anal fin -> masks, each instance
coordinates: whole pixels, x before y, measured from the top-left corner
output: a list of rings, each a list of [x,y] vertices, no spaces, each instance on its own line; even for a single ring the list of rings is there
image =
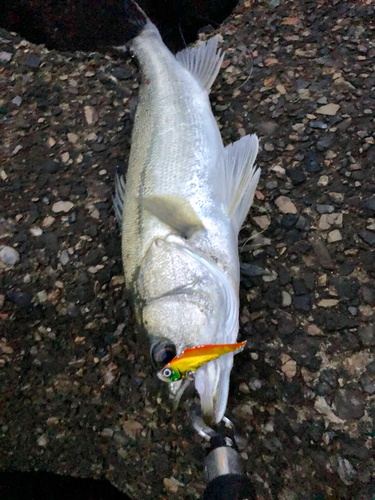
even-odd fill
[[[204,229],[204,226],[196,212],[188,201],[181,197],[173,195],[163,195],[161,196],[157,196],[137,197],[138,201],[142,206],[148,210],[161,221],[173,229],[181,236],[188,239],[197,231]]]
[[[113,197],[113,205],[116,217],[120,230],[120,232],[122,228],[123,212],[124,207],[125,189],[125,179],[123,175],[120,175],[116,170],[115,183],[115,194]]]

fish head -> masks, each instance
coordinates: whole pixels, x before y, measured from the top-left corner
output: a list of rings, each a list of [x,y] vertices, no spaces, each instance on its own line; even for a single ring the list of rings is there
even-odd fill
[[[151,355],[155,364],[164,368],[159,371],[158,376],[161,380],[171,382],[168,386],[172,395],[179,398],[181,385],[181,376],[173,373],[167,365],[174,356],[179,354],[186,349],[202,344],[221,343],[222,341],[219,335],[222,323],[222,311],[218,311],[212,295],[201,292],[171,295],[152,302],[143,309],[143,323],[149,334],[154,340]],[[228,398],[230,374],[233,363],[233,353],[229,353],[207,363],[196,371],[195,386],[200,396],[202,410],[205,417],[211,421],[220,422],[224,415]],[[162,370],[167,369],[167,374]]]

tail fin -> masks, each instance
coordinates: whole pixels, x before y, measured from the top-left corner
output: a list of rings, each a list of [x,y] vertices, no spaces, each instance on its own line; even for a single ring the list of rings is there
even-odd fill
[[[126,53],[131,47],[132,40],[143,33],[148,32],[161,37],[157,28],[148,17],[141,7],[133,0],[124,0],[124,9],[126,25],[125,32],[126,30],[125,37],[126,42],[125,45],[113,47],[116,49]]]

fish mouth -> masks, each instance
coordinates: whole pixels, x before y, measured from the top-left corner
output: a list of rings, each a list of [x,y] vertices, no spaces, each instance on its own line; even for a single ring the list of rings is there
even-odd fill
[[[227,404],[229,390],[230,374],[233,364],[233,353],[229,353],[211,361],[197,370],[195,380],[195,386],[200,396],[201,408],[204,418],[210,422],[215,423],[219,423],[224,417]]]

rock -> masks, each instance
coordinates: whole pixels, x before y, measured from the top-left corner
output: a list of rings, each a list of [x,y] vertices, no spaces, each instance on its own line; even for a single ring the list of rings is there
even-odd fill
[[[253,219],[258,226],[262,229],[266,229],[269,226],[270,222],[269,218],[266,216],[256,216],[258,217],[253,217]]]
[[[12,101],[12,103],[19,107],[20,106],[22,102],[22,98],[20,96],[16,96]]]
[[[29,54],[31,55],[28,55],[25,61],[25,64],[30,67],[35,69],[38,68],[40,63],[41,59],[38,55],[34,54]]]
[[[343,482],[345,484],[349,486],[353,483],[357,473],[356,472],[353,466],[348,460],[338,456],[337,459],[336,466],[336,470],[340,478]]]
[[[67,251],[65,250],[64,249],[61,253],[60,257],[60,261],[62,265],[66,265],[69,261],[69,255]]]
[[[298,310],[302,310],[303,311],[308,312],[311,310],[312,306],[312,300],[310,296],[308,295],[302,295],[298,296],[293,297],[293,303],[294,307]]]
[[[339,230],[332,230],[328,235],[327,241],[330,243],[334,243],[342,240],[342,236]]]
[[[241,274],[242,274],[249,277],[259,276],[268,275],[270,274],[270,272],[258,266],[246,263],[242,263],[240,264]]]
[[[99,119],[98,113],[97,112],[93,106],[85,106],[84,108],[85,118],[88,125],[94,125]]]
[[[51,216],[47,216],[42,222],[42,226],[45,228],[47,228],[51,226],[54,222],[56,220],[55,218]]]
[[[13,303],[24,307],[30,304],[31,302],[31,297],[28,293],[24,292],[22,292],[10,291],[6,293],[7,298]]]
[[[360,238],[370,246],[375,246],[375,233],[365,230],[364,230],[360,232],[359,233]]]
[[[278,183],[275,179],[274,181],[270,181],[265,184],[266,189],[268,190],[272,190],[277,188],[278,187]]]
[[[320,172],[322,169],[320,162],[316,153],[312,151],[306,153],[305,158],[305,167],[306,171],[311,173]]]
[[[319,121],[310,121],[309,124],[310,127],[316,129],[321,129],[323,130],[327,128],[327,124],[323,122]]]
[[[48,442],[47,436],[44,434],[40,436],[39,437],[37,440],[37,444],[42,447],[43,447],[47,446]]]
[[[286,291],[282,291],[282,305],[283,307],[287,307],[291,305],[292,301],[291,295],[287,292]]]
[[[8,266],[12,266],[16,264],[20,259],[20,255],[17,250],[11,247],[7,246],[4,246],[0,252],[0,259],[4,264]]]
[[[339,227],[342,227],[343,219],[343,214],[341,213],[332,213],[330,214],[323,214],[320,219],[319,222],[319,227],[321,230],[325,230],[329,229],[332,225],[335,225]]]
[[[375,377],[370,377],[366,375],[363,375],[360,380],[360,382],[364,391],[365,392],[371,395],[374,394],[375,394]]]
[[[321,214],[329,214],[334,212],[334,206],[330,205],[317,205],[317,211]]]
[[[358,329],[357,333],[360,340],[364,346],[368,347],[375,346],[375,324],[366,324],[368,325],[363,325]]]
[[[40,304],[42,304],[46,302],[48,298],[47,294],[45,290],[44,290],[42,291],[41,291],[36,294],[37,296],[37,298]]]
[[[296,361],[292,359],[288,354],[282,353],[280,356],[280,360],[282,364],[281,369],[283,373],[284,373],[288,380],[292,380],[295,375],[296,375],[297,369],[297,365]]]
[[[329,148],[333,143],[335,138],[334,134],[326,134],[318,140],[316,144],[318,151],[323,151]]]
[[[64,152],[61,156],[61,158],[63,162],[64,163],[68,163],[68,162],[70,159],[70,154],[68,152]]]
[[[13,54],[9,52],[2,51],[1,53],[0,51],[0,62],[3,63],[9,62],[12,58]]]
[[[316,113],[324,115],[332,116],[336,115],[336,114],[340,107],[340,105],[332,103],[330,103],[323,106],[322,106],[316,110]]]
[[[322,239],[314,235],[310,240],[310,242],[316,255],[321,266],[326,269],[334,269],[334,263],[326,246]]]
[[[340,389],[337,393],[334,402],[336,408],[335,412],[341,419],[345,420],[349,420],[358,419],[362,417],[364,413],[365,406],[365,402],[362,397],[360,393],[353,389]]]
[[[33,227],[31,228],[30,229],[30,233],[33,235],[31,236],[37,237],[42,235],[43,233],[42,229],[38,227]]]
[[[290,199],[290,198],[283,196],[279,196],[275,201],[276,206],[277,206],[282,213],[287,213],[294,214],[298,213],[296,207]]]
[[[319,336],[323,335],[323,333],[321,329],[316,325],[314,324],[310,324],[307,329],[307,333],[312,336]]]
[[[305,173],[301,170],[295,169],[290,169],[289,171],[288,169],[288,174],[291,180],[293,185],[297,185],[301,184],[306,181],[306,177]]]
[[[375,196],[372,196],[366,200],[364,204],[365,208],[375,213]]]
[[[328,185],[329,181],[329,177],[325,175],[324,175],[320,177],[317,184],[318,187],[324,187]]]
[[[75,205],[71,202],[67,201],[58,201],[60,202],[56,202],[52,207],[52,211],[56,213],[64,212],[65,213],[69,212],[74,206]]]
[[[339,300],[335,299],[321,299],[323,300],[319,301],[317,305],[320,307],[328,308],[333,307],[335,307],[339,302]]]

